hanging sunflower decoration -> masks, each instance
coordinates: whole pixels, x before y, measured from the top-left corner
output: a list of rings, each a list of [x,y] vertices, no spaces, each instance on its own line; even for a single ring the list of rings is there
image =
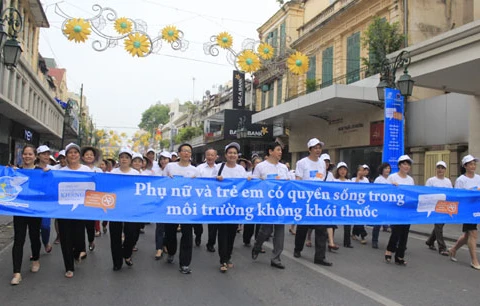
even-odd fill
[[[116,18],[114,26],[116,31],[120,34],[126,34],[131,32],[132,30],[132,26],[133,26],[132,22],[128,19],[124,17],[122,17],[117,19]]]
[[[147,55],[150,51],[150,42],[147,36],[143,34],[136,32],[137,33],[130,34],[129,33],[128,38],[125,39],[125,50],[131,54],[133,56],[143,57]]]
[[[256,54],[251,50],[243,50],[238,56],[237,62],[239,67],[241,68],[241,70],[246,72],[251,73],[255,72],[260,69],[261,65],[259,56]]]
[[[296,52],[288,57],[287,62],[287,66],[288,68],[292,73],[297,75],[304,74],[308,71],[309,65],[308,57],[302,53],[300,52]]]
[[[229,33],[225,32],[222,32],[218,34],[216,38],[217,42],[217,43],[221,48],[226,49],[230,48],[231,47],[233,43],[233,39],[231,35]]]
[[[163,28],[161,32],[162,36],[162,40],[163,39],[169,43],[171,43],[177,41],[179,38],[179,30],[174,26],[167,26]]]
[[[63,33],[67,36],[68,40],[72,41],[72,40],[76,42],[76,43],[83,42],[87,39],[91,32],[90,25],[90,23],[81,18],[72,18],[67,21],[64,28]]]
[[[273,58],[274,54],[274,50],[272,46],[270,44],[266,43],[262,43],[258,46],[257,50],[258,54],[262,59],[267,60]]]

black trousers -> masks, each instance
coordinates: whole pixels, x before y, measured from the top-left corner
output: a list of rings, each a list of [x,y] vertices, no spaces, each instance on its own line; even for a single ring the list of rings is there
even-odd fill
[[[90,243],[94,242],[95,236],[95,221],[88,220],[84,220],[84,224],[87,234],[88,242]]]
[[[41,244],[40,237],[41,218],[31,217],[15,216],[13,217],[14,235],[14,242],[12,250],[13,269],[13,273],[20,273],[23,257],[23,250],[26,238],[27,226],[30,239],[32,256],[31,260],[35,261],[39,260]]]
[[[207,247],[214,247],[216,243],[217,238],[218,226],[220,225],[216,224],[208,224],[208,236]]]
[[[351,244],[351,225],[344,225],[344,246],[350,246]]]
[[[58,219],[58,228],[60,237],[60,241],[64,263],[66,271],[74,271],[74,259],[78,259],[81,252],[85,250],[85,229],[83,220],[65,219]]]
[[[365,229],[365,226],[363,225],[354,225],[353,228],[352,235],[357,236],[361,236],[362,240],[363,239],[368,235]]]
[[[195,224],[193,225],[193,229],[196,239],[198,236],[198,240],[201,240],[201,237],[203,233],[203,224]]]
[[[116,222],[110,221],[109,223],[110,237],[111,251],[114,268],[115,267],[119,268],[122,267],[124,258],[129,258],[132,256],[133,248],[135,244],[137,233],[140,229],[139,223],[123,222]],[[124,240],[122,244],[122,231],[124,234]]]
[[[181,230],[182,236],[180,242],[180,247],[179,262],[180,266],[189,266],[191,262],[192,257],[193,241],[192,224],[181,224]],[[172,256],[176,254],[177,248],[177,230],[178,224],[165,224],[165,231],[166,245],[168,250],[168,254]]]
[[[404,258],[406,248],[407,244],[410,225],[392,225],[391,228],[392,231],[390,237],[387,248],[387,252],[388,251],[395,253],[395,258]]]
[[[236,235],[236,231],[238,226],[237,224],[218,224],[218,251],[220,258],[220,264],[227,263],[231,260],[232,250],[233,252],[233,247]]]
[[[311,228],[315,230],[315,251],[314,260],[317,261],[325,259],[327,239],[328,237],[326,229],[326,226],[322,225],[298,225],[295,237],[295,251],[301,252],[303,250],[306,239],[308,229]]]
[[[243,243],[246,244],[250,244],[252,236],[254,236],[256,240],[260,228],[260,224],[244,224],[243,237]]]

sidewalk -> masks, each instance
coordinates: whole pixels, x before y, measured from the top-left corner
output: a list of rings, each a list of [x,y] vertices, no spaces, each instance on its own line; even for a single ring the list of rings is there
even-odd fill
[[[12,216],[8,216],[0,215],[0,251],[2,250],[10,244],[13,240],[13,218]]]
[[[444,240],[455,243],[459,237],[463,234],[462,229],[462,224],[446,224],[443,229]],[[431,233],[433,229],[434,225],[432,224],[418,224],[410,226],[410,232],[417,234],[426,236],[426,240]],[[480,247],[480,244],[477,240],[477,247]]]

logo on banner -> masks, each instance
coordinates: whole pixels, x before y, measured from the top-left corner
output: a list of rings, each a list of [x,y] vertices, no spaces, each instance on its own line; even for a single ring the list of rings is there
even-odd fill
[[[102,208],[105,213],[107,213],[107,209],[114,209],[116,204],[116,194],[112,193],[109,193],[99,192],[91,190],[87,190],[85,196],[85,200],[84,205],[88,207],[98,207]]]
[[[83,205],[85,201],[85,195],[88,190],[95,190],[95,182],[62,182],[58,184],[58,204],[63,205],[72,205],[72,211],[76,209],[79,205]]]
[[[15,200],[20,192],[22,191],[22,189],[21,185],[28,181],[28,177],[14,176],[16,177],[4,176],[0,178],[0,201],[5,202],[10,202]]]
[[[436,213],[447,214],[451,217],[458,214],[458,202],[446,201],[446,194],[428,194],[424,195],[419,195],[418,200],[417,212],[427,212],[427,217],[430,217],[431,213],[435,211]]]

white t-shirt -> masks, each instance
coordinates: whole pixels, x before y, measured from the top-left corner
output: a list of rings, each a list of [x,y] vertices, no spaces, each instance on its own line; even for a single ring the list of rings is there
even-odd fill
[[[326,172],[325,166],[325,162],[319,159],[316,161],[312,161],[309,157],[305,157],[297,162],[295,172],[296,177],[299,177],[303,180],[317,180],[324,181]],[[333,180],[333,174],[332,177]]]
[[[330,171],[328,171],[326,175],[326,179],[324,179],[324,181],[328,182],[332,182],[336,179],[335,178],[332,172]]]
[[[62,168],[61,164],[57,164],[53,166],[52,165],[50,169],[53,170],[60,170]]]
[[[240,166],[241,165],[236,164],[234,168],[230,168],[226,163],[222,170],[221,176],[224,178],[246,178],[248,174],[244,167]],[[217,175],[221,167],[222,163],[216,165],[214,173],[214,176],[218,176]]]
[[[358,183],[369,183],[371,182],[367,179],[369,178],[364,177],[357,182]],[[353,182],[356,182],[356,179],[358,178],[354,177],[350,180]]]
[[[280,163],[273,164],[271,163],[267,160],[260,162],[255,168],[253,172],[253,176],[258,178],[265,179],[283,179],[288,180],[289,178],[289,171],[287,167],[283,164],[279,162]]]
[[[440,187],[449,188],[453,188],[452,184],[450,179],[446,178],[440,179],[438,177],[434,176],[434,177],[429,178],[426,182],[425,186]]]
[[[197,177],[199,176],[199,172],[197,168],[191,165],[186,166],[182,166],[177,162],[170,162],[172,163],[168,163],[163,172],[164,176],[171,176],[171,177],[175,176],[190,177],[190,178]]]
[[[92,167],[86,166],[92,169],[92,172],[101,173],[103,173],[103,170],[101,168],[94,166]]]
[[[479,190],[480,186],[480,175],[476,174],[475,174],[473,178],[470,178],[464,175],[462,175],[458,177],[455,183],[455,188],[473,190]]]
[[[407,176],[406,178],[403,178],[398,175],[398,173],[390,174],[387,180],[389,184],[406,185],[415,185],[414,181],[412,177],[408,175]]]
[[[214,163],[213,167],[210,167],[206,162],[197,166],[197,168],[199,173],[199,177],[215,177],[218,172],[218,170],[216,170],[216,166]]]
[[[61,168],[58,170],[67,171],[74,171],[89,172],[93,172],[93,171],[90,167],[83,165],[79,165],[81,166],[77,169],[71,169],[68,165],[66,166]]]
[[[339,179],[334,178],[333,181],[335,182],[339,182],[344,183],[353,182],[351,180],[347,179],[344,180],[346,181],[343,181]]]
[[[374,181],[374,183],[379,184],[390,184],[387,179],[388,178],[383,177],[385,176],[379,175]]]
[[[138,175],[140,174],[139,171],[136,170],[130,167],[128,172],[124,172],[119,169],[121,168],[115,168],[109,173],[115,174],[132,175]]]

